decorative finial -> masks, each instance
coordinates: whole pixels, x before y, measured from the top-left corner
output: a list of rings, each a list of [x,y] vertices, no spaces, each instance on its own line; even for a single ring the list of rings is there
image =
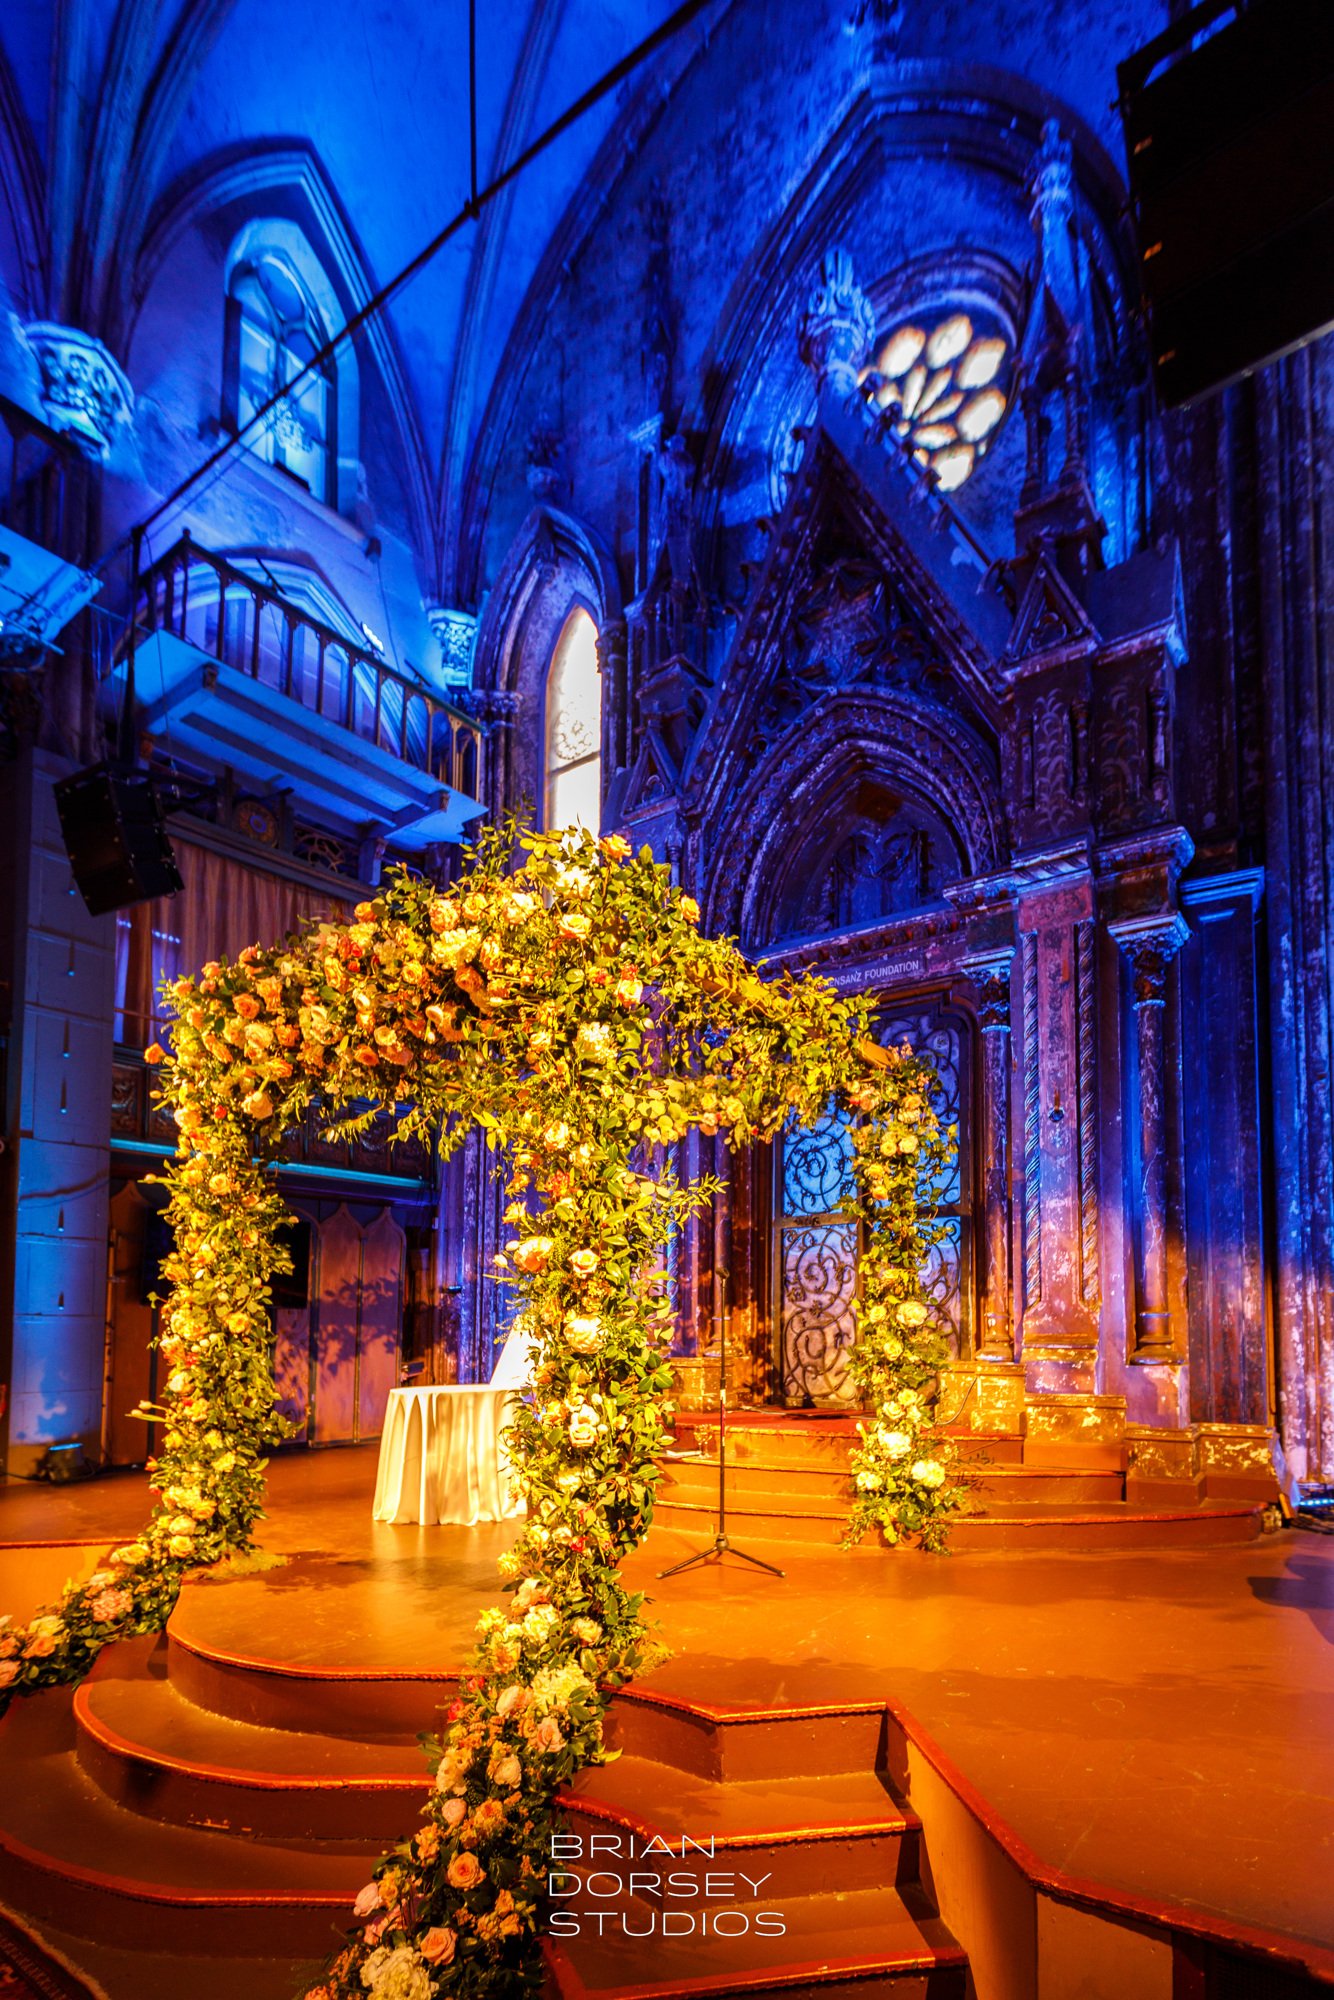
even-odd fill
[[[811,370],[821,391],[827,386],[838,396],[849,397],[857,391],[859,374],[866,363],[875,331],[875,316],[867,296],[856,282],[851,258],[846,251],[837,248],[826,252],[821,264],[819,281],[813,289],[799,331],[798,347],[801,358]]]

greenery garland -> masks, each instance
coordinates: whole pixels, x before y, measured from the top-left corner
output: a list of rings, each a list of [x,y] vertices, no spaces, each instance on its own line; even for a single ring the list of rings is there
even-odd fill
[[[935,1120],[930,1065],[870,1040],[866,1008],[816,978],[759,980],[732,943],[698,936],[698,909],[647,851],[581,833],[519,835],[509,826],[483,836],[467,875],[445,895],[403,872],[349,924],[327,924],[170,984],[172,1057],[153,1049],[180,1135],[168,1181],[175,1241],[159,1346],[169,1367],[153,1481],[161,1501],[141,1536],[112,1551],[94,1577],[22,1628],[0,1623],[0,1700],[82,1676],[108,1639],[162,1628],[188,1571],[247,1551],[261,1513],[266,1453],[284,1432],[272,1406],[269,1278],[283,1266],[283,1209],[271,1171],[283,1136],[317,1100],[352,1134],[387,1113],[400,1133],[433,1132],[446,1155],[477,1125],[505,1155],[508,1239],[497,1272],[513,1286],[535,1346],[534,1392],[510,1425],[511,1454],[529,1505],[526,1524],[500,1568],[511,1599],[479,1622],[477,1652],[435,1752],[435,1786],[421,1827],[382,1864],[356,1904],[357,1931],[311,2000],[416,2000],[518,1992],[538,1979],[535,1945],[558,1787],[603,1754],[602,1724],[609,1693],[656,1656],[638,1597],[624,1589],[617,1567],[648,1531],[671,1388],[671,1311],[661,1281],[673,1235],[717,1184],[680,1185],[663,1161],[692,1127],[744,1146],[841,1103],[854,1120],[863,1294],[854,1363],[877,1417],[857,1451],[855,1533],[869,1527],[936,1546],[957,1495],[942,1447],[929,1439],[934,1374],[920,1285],[930,1187],[950,1144]]]

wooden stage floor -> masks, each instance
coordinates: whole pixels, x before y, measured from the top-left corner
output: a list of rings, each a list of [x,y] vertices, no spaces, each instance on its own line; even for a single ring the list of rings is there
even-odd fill
[[[692,1536],[659,1527],[628,1567],[628,1580],[649,1590],[673,1659],[640,1686],[738,1710],[794,1703],[895,1701],[933,1737],[1000,1818],[1047,1864],[1114,1889],[1171,1901],[1329,1947],[1334,1940],[1334,1540],[1292,1529],[1242,1546],[1102,1554],[972,1554],[945,1559],[772,1545],[757,1549],[786,1567],[781,1581],[732,1562],[658,1583],[655,1572],[691,1551]],[[370,1447],[279,1458],[271,1472],[271,1513],[261,1539],[284,1563],[261,1574],[191,1584],[179,1612],[190,1633],[236,1655],[302,1665],[438,1675],[464,1661],[476,1612],[497,1599],[494,1558],[511,1537],[508,1528],[390,1528],[370,1521],[376,1452]],[[23,1614],[96,1553],[68,1544],[127,1533],[144,1515],[143,1475],[121,1475],[69,1490],[0,1485],[0,1608]]]

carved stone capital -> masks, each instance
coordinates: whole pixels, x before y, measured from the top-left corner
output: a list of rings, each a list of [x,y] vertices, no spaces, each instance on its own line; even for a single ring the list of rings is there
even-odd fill
[[[135,400],[129,381],[101,341],[79,329],[48,322],[32,322],[23,329],[23,337],[38,366],[44,415],[53,429],[72,436],[86,456],[101,461],[109,455],[118,426],[131,420]]]
[[[859,372],[865,364],[875,332],[875,314],[866,295],[856,281],[850,256],[840,248],[827,251],[821,264],[819,281],[812,291],[799,331],[798,347],[801,359],[811,370],[821,391],[827,386],[840,396],[848,397],[856,393]]]
[[[1009,1030],[1011,1023],[1011,968],[1014,955],[1014,946],[1006,946],[1000,949],[963,955],[962,965],[979,989],[979,1027],[983,1033]]]
[[[1160,1007],[1164,1004],[1167,970],[1189,935],[1189,925],[1178,910],[1151,916],[1140,916],[1110,923],[1107,929],[1132,965],[1134,1007]]]
[[[430,601],[424,608],[428,624],[440,647],[442,677],[450,688],[466,688],[470,687],[478,623],[476,615]]]
[[[486,726],[507,726],[515,722],[521,713],[522,699],[518,691],[499,689],[476,689],[462,688],[451,691],[452,704],[472,719]]]

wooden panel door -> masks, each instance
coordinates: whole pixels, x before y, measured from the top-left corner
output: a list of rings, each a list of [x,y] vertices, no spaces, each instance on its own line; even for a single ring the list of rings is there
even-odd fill
[[[388,1208],[363,1230],[361,1278],[357,1434],[362,1439],[380,1436],[390,1390],[397,1384],[400,1361],[403,1287],[406,1238]]]
[[[317,1443],[352,1442],[357,1434],[357,1363],[362,1230],[346,1205],[341,1205],[320,1224],[316,1262],[316,1312],[313,1422],[310,1427],[311,1440]]]

